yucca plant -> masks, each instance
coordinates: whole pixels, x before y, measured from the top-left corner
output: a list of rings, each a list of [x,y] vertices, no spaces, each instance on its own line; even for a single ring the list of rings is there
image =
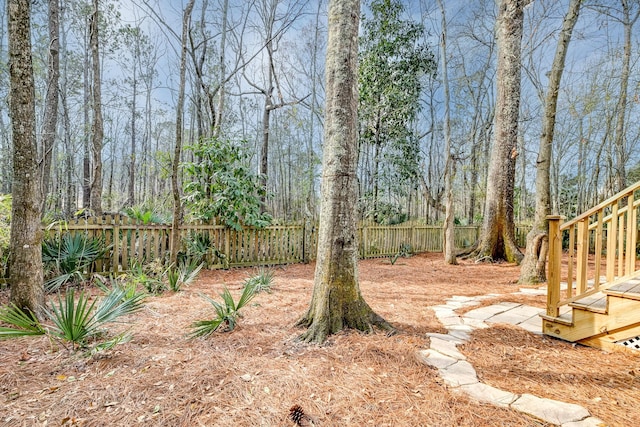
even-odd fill
[[[104,243],[103,239],[91,238],[82,234],[72,234],[68,233],[60,236],[44,240],[42,247],[42,259],[49,276],[53,276],[45,282],[45,289],[50,292],[55,291],[65,284],[77,281],[85,280],[85,274],[89,271],[92,264],[106,253],[109,249]]]
[[[254,276],[247,278],[244,283],[245,287],[249,286],[253,286],[255,293],[265,292],[270,293],[272,284],[274,279],[274,274],[273,270],[266,268],[262,267],[258,269],[258,273]]]
[[[71,344],[71,350],[81,349],[89,349],[90,344],[94,341],[98,341],[90,351],[92,352],[105,350],[129,339],[129,335],[125,332],[109,340],[101,340],[107,332],[104,328],[106,324],[114,323],[121,317],[135,312],[141,308],[144,295],[138,294],[132,297],[126,297],[126,288],[114,289],[100,300],[94,299],[91,303],[89,296],[82,292],[75,299],[75,292],[74,288],[69,288],[63,298],[58,294],[57,302],[52,302],[50,308],[44,310],[45,316],[43,324],[15,305],[0,310],[0,321],[12,326],[0,328],[0,339],[4,339],[32,335],[41,335],[45,334],[64,345]]]
[[[211,320],[203,320],[194,322],[190,327],[194,330],[188,335],[192,338],[207,337],[224,325],[226,331],[232,331],[235,327],[239,317],[243,316],[238,312],[256,296],[254,285],[245,286],[239,300],[235,302],[228,288],[224,287],[223,292],[219,295],[224,299],[222,303],[214,300],[207,295],[201,294],[202,297],[211,303],[216,313],[216,317]]]

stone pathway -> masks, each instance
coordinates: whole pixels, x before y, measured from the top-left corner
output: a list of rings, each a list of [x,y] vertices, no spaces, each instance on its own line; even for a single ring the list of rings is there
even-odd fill
[[[519,395],[490,386],[479,381],[475,369],[457,349],[457,345],[466,342],[474,329],[486,328],[493,323],[507,323],[519,326],[532,333],[541,334],[541,320],[538,315],[541,309],[517,303],[505,302],[468,311],[461,317],[456,314],[455,310],[480,304],[481,300],[499,296],[498,293],[475,297],[455,296],[447,300],[446,304],[432,307],[438,319],[449,332],[445,334],[429,333],[431,343],[430,348],[419,352],[419,356],[424,363],[437,368],[444,381],[453,391],[465,393],[470,397],[480,402],[490,403],[502,407],[508,407],[532,416],[543,421],[564,427],[594,427],[607,425],[601,420],[591,416],[589,412],[581,406],[526,394]],[[545,289],[522,289],[518,294],[547,294]]]

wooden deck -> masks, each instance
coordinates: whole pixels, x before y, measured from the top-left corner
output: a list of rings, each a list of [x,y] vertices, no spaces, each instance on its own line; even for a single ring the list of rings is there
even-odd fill
[[[601,348],[614,349],[615,343],[640,335],[640,270],[636,266],[638,238],[638,210],[640,206],[640,181],[574,219],[563,224],[563,218],[556,216],[549,217],[549,275],[546,313],[543,317],[543,333],[565,340]],[[567,255],[568,262],[566,270],[561,271],[561,257]],[[560,285],[562,277],[568,284],[563,290]]]

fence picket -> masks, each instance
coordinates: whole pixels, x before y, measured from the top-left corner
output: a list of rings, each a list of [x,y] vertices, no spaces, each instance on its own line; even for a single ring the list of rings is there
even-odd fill
[[[238,231],[219,225],[196,222],[181,225],[180,237],[183,241],[180,250],[186,250],[186,239],[193,234],[201,233],[210,243],[210,252],[207,256],[207,267],[213,269],[246,266],[271,265],[304,262],[315,260],[318,236],[317,224],[303,222],[294,224],[269,226],[262,229],[248,228]],[[109,249],[106,255],[92,265],[92,271],[104,274],[117,273],[131,269],[132,261],[148,262],[158,259],[167,259],[170,246],[171,224],[145,224],[122,215],[116,214],[97,218],[84,218],[71,220],[56,228],[52,226],[47,235],[70,233],[85,233],[88,237],[102,238]],[[363,224],[358,228],[359,252],[361,259],[393,256],[408,248],[414,253],[442,251],[442,230],[440,226],[422,225],[395,225]],[[456,246],[460,248],[471,246],[479,235],[479,226],[460,226],[455,228]],[[523,247],[527,226],[519,226],[515,233]],[[615,214],[611,221],[617,221]],[[620,223],[624,220],[620,214]]]

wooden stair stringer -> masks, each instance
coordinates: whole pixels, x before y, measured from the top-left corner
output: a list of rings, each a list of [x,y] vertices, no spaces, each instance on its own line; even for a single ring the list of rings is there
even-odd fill
[[[633,351],[636,356],[637,354],[637,350],[631,349],[616,343],[640,336],[640,323],[635,324],[602,334],[591,337],[578,341],[580,344],[609,351],[624,351],[622,352]]]
[[[607,311],[603,313],[589,310],[574,306],[572,310],[572,321],[569,325],[566,319],[559,319],[543,316],[543,334],[551,336],[571,342],[582,341],[594,337],[601,337],[616,331],[628,329],[640,324],[640,301],[615,295],[607,295]]]

